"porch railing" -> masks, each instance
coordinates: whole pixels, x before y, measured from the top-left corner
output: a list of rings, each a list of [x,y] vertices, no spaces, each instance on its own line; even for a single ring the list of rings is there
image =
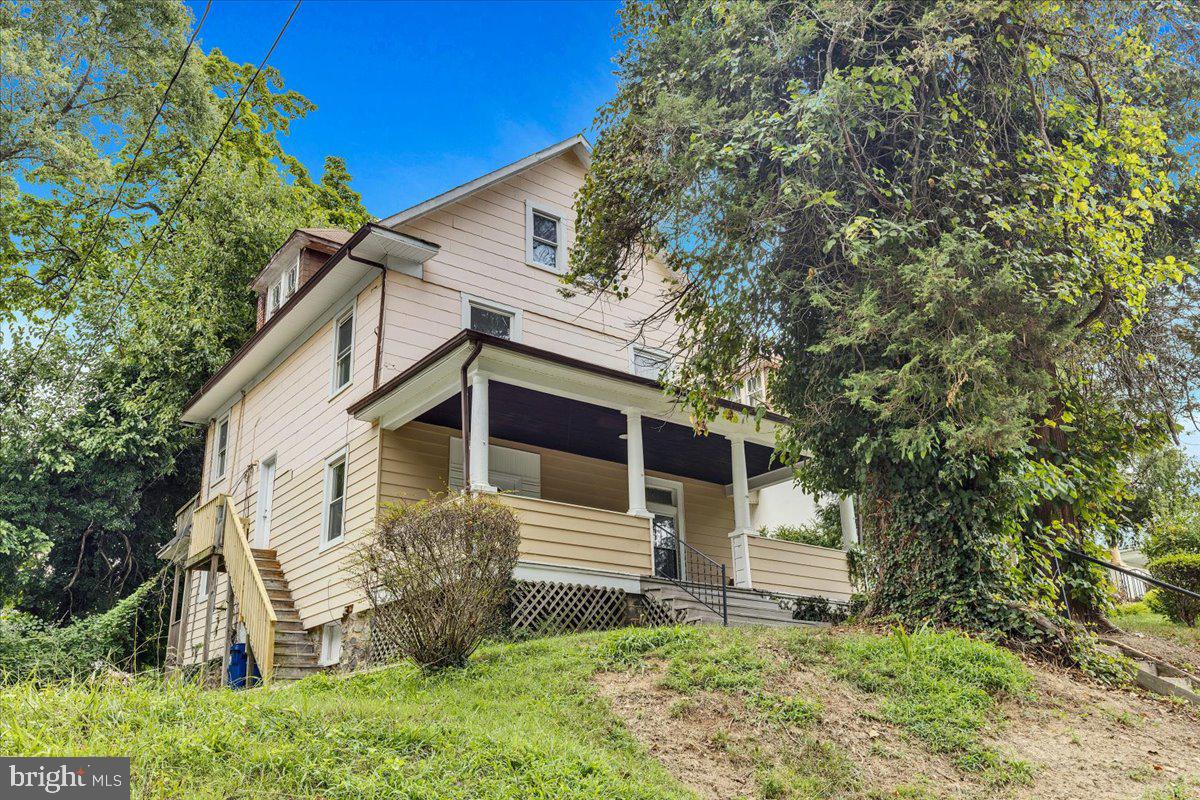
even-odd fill
[[[728,625],[728,589],[725,565],[714,560],[686,542],[675,537],[682,569],[682,578],[675,582],[702,604],[721,616],[723,625]]]

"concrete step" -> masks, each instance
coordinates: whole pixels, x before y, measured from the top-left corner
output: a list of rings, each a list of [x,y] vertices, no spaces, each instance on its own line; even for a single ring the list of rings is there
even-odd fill
[[[302,679],[314,674],[318,671],[316,667],[290,667],[276,667],[273,673],[273,679],[277,682],[289,682]]]

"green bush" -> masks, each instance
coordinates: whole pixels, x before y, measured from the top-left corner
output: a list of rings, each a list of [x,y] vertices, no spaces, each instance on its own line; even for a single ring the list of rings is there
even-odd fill
[[[153,660],[161,639],[162,629],[153,629],[153,619],[163,604],[160,573],[108,611],[83,618],[63,627],[52,626],[31,615],[13,610],[0,610],[0,680],[7,682],[31,678],[43,681],[60,681],[88,675],[97,669],[110,666],[129,670]]]
[[[817,506],[815,518],[810,522],[799,525],[786,525],[773,528],[761,527],[758,532],[761,536],[810,545],[840,549],[842,544],[842,535],[838,503],[825,503]]]
[[[1152,560],[1148,564],[1148,569],[1155,578],[1195,592],[1200,592],[1200,553],[1177,553]],[[1148,600],[1150,607],[1175,622],[1194,627],[1200,615],[1200,601],[1173,591],[1158,589]]]

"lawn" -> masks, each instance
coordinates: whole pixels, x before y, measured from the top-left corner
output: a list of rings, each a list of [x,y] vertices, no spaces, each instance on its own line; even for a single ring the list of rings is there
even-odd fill
[[[1173,622],[1162,615],[1150,610],[1144,602],[1117,605],[1113,618],[1117,625],[1127,631],[1146,634],[1174,640],[1183,644],[1195,647],[1200,646],[1200,627],[1189,627]]]
[[[729,629],[662,628],[557,637],[481,648],[466,669],[427,677],[407,664],[350,677],[319,676],[273,690],[213,691],[146,678],[126,683],[110,680],[51,686],[19,684],[0,689],[0,752],[9,755],[130,755],[137,797],[486,798],[681,798],[694,796],[642,747],[596,690],[595,675],[663,670],[661,685],[675,697],[721,696],[736,704],[735,716],[756,719],[789,750],[757,753],[757,797],[861,797],[862,784],[845,753],[820,737],[821,699],[779,691],[779,677],[796,669],[817,670],[878,705],[880,718],[900,726],[931,751],[951,754],[966,770],[995,772],[1003,783],[1015,769],[984,746],[981,735],[995,730],[993,696],[1025,693],[1030,678],[1011,653],[953,634],[832,636]]]

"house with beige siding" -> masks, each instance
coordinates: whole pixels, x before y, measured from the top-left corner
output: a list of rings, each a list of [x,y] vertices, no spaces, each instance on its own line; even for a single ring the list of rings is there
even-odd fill
[[[633,294],[564,297],[559,288],[573,234],[573,201],[590,162],[587,142],[576,136],[359,230],[297,229],[274,253],[253,284],[259,301],[256,333],[189,399],[182,420],[206,430],[206,458],[197,497],[178,514],[178,534],[161,552],[176,565],[169,652],[178,667],[228,660],[231,643],[244,644],[263,675],[284,679],[344,660],[351,647],[370,648],[372,612],[353,575],[353,556],[385,505],[415,501],[449,489],[491,493],[517,511],[521,533],[515,612],[532,625],[540,612],[585,618],[603,604],[658,620],[788,623],[780,598],[817,595],[841,602],[850,596],[844,552],[758,536],[759,520],[803,522],[813,503],[791,485],[791,470],[772,459],[776,430],[787,421],[773,412],[756,422],[753,408],[729,399],[726,414],[698,434],[686,412],[665,395],[658,378],[670,365],[673,329],[637,326],[659,305],[668,270],[652,260]]]

